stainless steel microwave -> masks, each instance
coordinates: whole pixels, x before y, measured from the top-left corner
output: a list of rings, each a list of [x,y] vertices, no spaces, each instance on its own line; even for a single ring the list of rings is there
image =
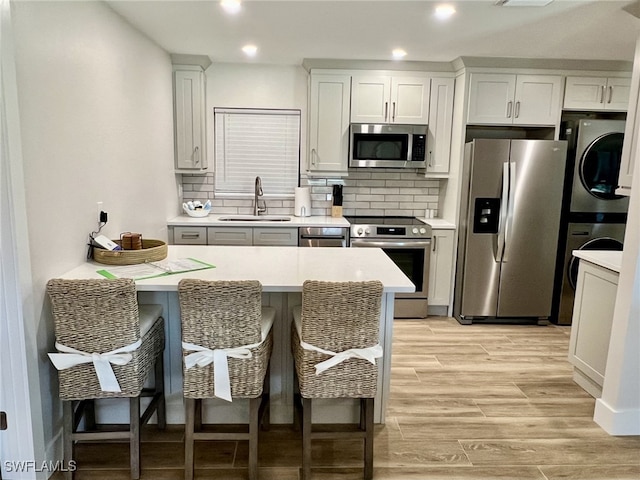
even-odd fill
[[[425,168],[427,125],[386,125],[364,124],[350,124],[350,140],[349,167],[375,167],[398,168]]]

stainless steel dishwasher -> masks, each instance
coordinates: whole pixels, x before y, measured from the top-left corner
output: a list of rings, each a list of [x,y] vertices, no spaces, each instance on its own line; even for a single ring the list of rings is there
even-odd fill
[[[299,227],[299,232],[298,247],[346,247],[348,243],[348,239],[347,228],[339,227]]]

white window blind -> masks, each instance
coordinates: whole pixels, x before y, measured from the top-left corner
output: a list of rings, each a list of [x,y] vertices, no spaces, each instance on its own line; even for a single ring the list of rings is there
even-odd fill
[[[294,195],[295,188],[298,184],[300,144],[300,110],[245,109],[214,108],[215,146],[215,196],[254,196],[255,176],[261,176],[264,195],[268,197],[288,197]]]

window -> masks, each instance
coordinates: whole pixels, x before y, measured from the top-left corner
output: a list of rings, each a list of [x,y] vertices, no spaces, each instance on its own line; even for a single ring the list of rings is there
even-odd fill
[[[255,176],[260,176],[265,197],[293,197],[295,188],[298,184],[300,145],[300,110],[294,110],[214,108],[215,168],[215,196],[254,196]]]

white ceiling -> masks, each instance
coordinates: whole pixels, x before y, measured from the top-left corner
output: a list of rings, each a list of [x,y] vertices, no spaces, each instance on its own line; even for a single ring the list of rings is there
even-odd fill
[[[241,12],[235,16],[225,15],[217,1],[134,0],[109,0],[107,4],[170,53],[180,54],[207,55],[214,62],[247,62],[292,65],[299,65],[305,59],[391,60],[391,49],[401,47],[409,53],[404,60],[417,61],[449,62],[460,56],[537,58],[633,61],[636,37],[640,31],[640,20],[623,10],[631,0],[556,0],[544,7],[501,7],[494,5],[495,0],[451,1],[457,10],[456,16],[446,22],[437,21],[432,10],[439,2],[428,0],[355,0],[290,0],[286,1],[244,0]],[[247,43],[254,43],[259,49],[255,59],[248,60],[240,48]]]

